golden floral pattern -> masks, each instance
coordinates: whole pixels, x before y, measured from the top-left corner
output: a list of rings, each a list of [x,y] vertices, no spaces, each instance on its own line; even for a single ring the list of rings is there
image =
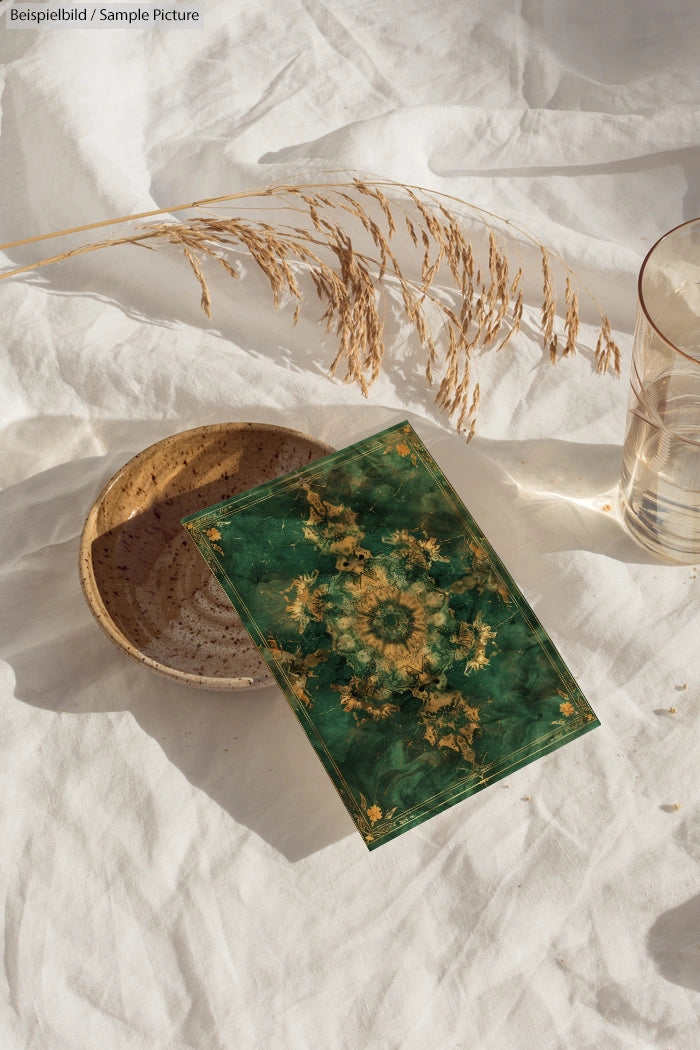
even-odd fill
[[[187,519],[185,523],[265,656],[292,707],[370,849],[598,724],[597,720],[545,632],[481,532],[410,425],[401,424],[305,468]]]
[[[458,662],[465,675],[488,666],[487,647],[496,637],[496,632],[479,613],[472,624],[456,624],[448,592],[437,587],[429,572],[433,563],[449,561],[441,554],[438,539],[422,531],[401,529],[381,538],[385,549],[372,553],[363,546],[365,535],[353,510],[341,504],[330,504],[307,484],[308,515],[303,534],[322,553],[339,556],[335,563],[337,572],[319,582],[317,574],[300,575],[286,591],[294,596],[285,609],[303,633],[311,622],[323,622],[336,652],[341,653],[354,672],[349,684],[336,687],[343,710],[352,713],[357,722],[386,720],[401,714],[401,706],[388,698],[403,690],[421,702],[416,721],[424,742],[433,749],[454,751],[466,761],[474,761],[473,739],[479,723],[479,711],[458,691],[448,688],[444,670]],[[396,455],[405,456],[398,445]]]

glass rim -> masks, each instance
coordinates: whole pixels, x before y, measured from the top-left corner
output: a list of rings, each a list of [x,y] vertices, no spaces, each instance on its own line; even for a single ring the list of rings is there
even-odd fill
[[[640,267],[637,284],[639,306],[650,326],[663,342],[673,350],[680,354],[696,365],[698,364],[698,358],[684,350],[665,335],[652,318],[647,308],[642,288],[642,284],[647,266],[655,252],[662,242],[684,228],[700,223],[700,216],[680,223],[667,231],[657,239],[647,252]]]

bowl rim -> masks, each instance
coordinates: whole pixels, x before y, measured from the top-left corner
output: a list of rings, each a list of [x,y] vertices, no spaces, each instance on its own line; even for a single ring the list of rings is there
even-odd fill
[[[79,575],[82,592],[88,607],[102,629],[119,649],[138,663],[171,680],[198,688],[218,690],[237,690],[267,687],[270,683],[256,683],[250,676],[223,677],[199,675],[164,664],[145,654],[118,629],[104,603],[95,576],[91,552],[96,533],[97,516],[110,490],[129,469],[137,465],[139,461],[148,461],[155,451],[180,439],[225,432],[263,431],[277,433],[311,442],[319,447],[320,455],[331,454],[335,449],[322,440],[300,430],[271,423],[248,421],[233,421],[203,425],[173,433],[151,444],[134,455],[119,468],[102,487],[92,504],[82,527],[79,548]]]

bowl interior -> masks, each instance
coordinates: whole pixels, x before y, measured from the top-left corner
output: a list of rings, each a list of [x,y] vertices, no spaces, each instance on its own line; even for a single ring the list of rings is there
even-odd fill
[[[212,688],[247,688],[273,682],[267,666],[181,522],[181,518],[311,462],[333,450],[329,446],[305,434],[272,425],[233,422],[204,427],[171,436],[133,457],[106,485],[87,517],[81,541],[81,583],[88,603],[104,630],[126,653],[153,669],[188,684]]]

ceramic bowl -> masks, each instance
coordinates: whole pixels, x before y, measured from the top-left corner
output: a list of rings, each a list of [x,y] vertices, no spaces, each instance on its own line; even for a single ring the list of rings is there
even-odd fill
[[[146,667],[187,685],[218,689],[241,689],[270,684],[273,680],[267,666],[181,522],[181,518],[311,462],[332,451],[329,446],[305,434],[277,426],[254,423],[222,423],[175,434],[142,451],[121,468],[103,489],[90,511],[82,533],[80,548],[80,576],[84,595],[99,624],[120,649]]]

